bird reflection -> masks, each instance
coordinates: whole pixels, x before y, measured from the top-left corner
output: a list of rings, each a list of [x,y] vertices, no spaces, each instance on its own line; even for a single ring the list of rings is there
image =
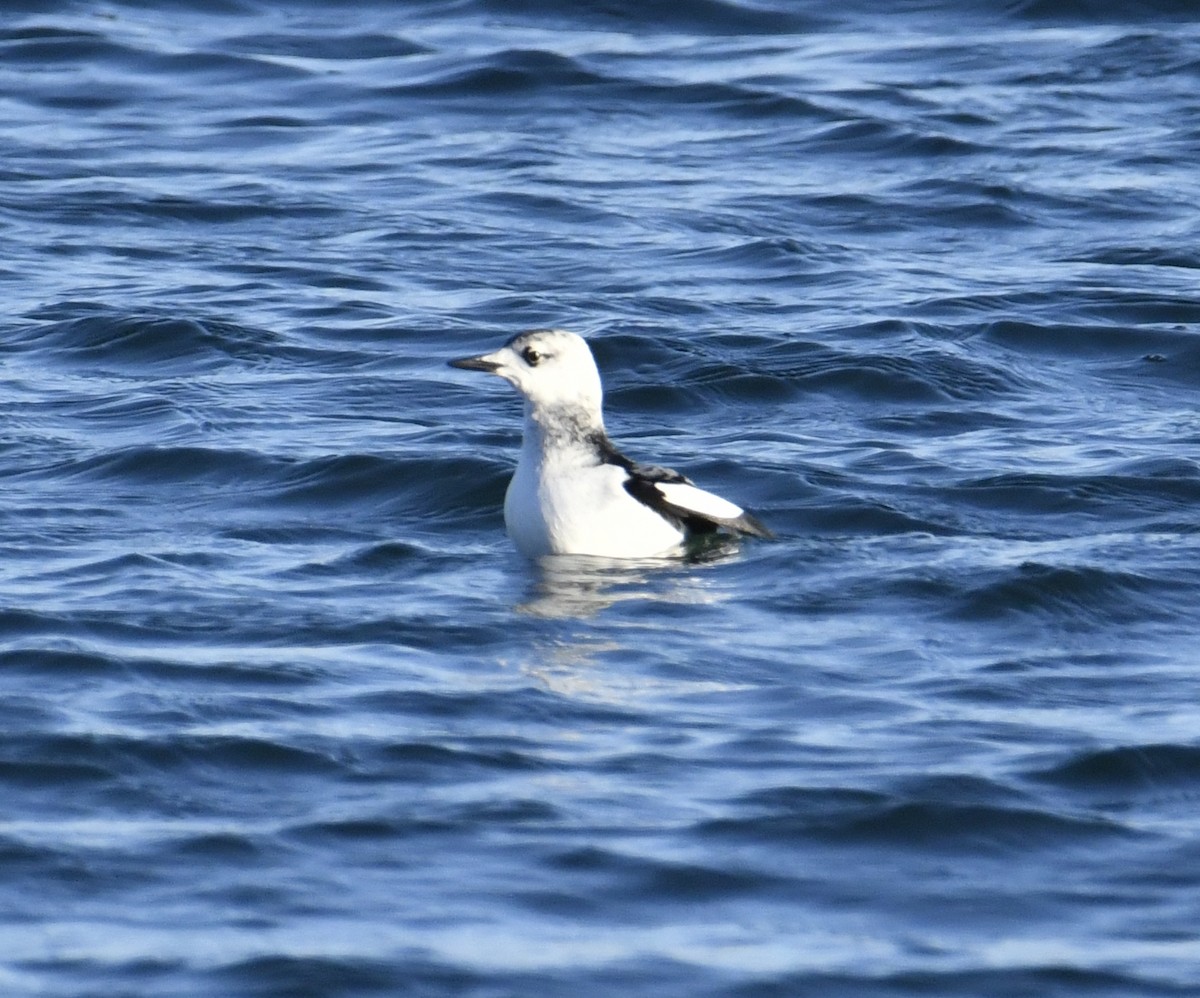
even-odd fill
[[[727,598],[728,590],[706,567],[737,556],[736,542],[722,545],[707,544],[683,559],[615,560],[578,556],[552,556],[538,561],[528,599],[517,606],[518,611],[541,618],[577,622],[553,629],[531,645],[520,668],[532,679],[560,696],[598,701],[617,706],[642,708],[654,697],[688,695],[737,688],[728,684],[662,673],[658,666],[655,635],[662,629],[673,631],[693,607],[716,604]],[[590,623],[577,627],[604,611],[611,611],[604,627]]]
[[[723,595],[692,569],[698,566],[731,560],[738,552],[737,542],[730,538],[712,537],[697,545],[692,545],[683,559],[611,559],[587,556],[548,556],[538,560],[529,596],[516,606],[518,611],[543,618],[587,618],[620,603],[630,601],[700,604],[718,602]]]

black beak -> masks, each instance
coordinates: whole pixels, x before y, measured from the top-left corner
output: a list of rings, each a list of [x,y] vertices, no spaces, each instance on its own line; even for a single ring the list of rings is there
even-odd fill
[[[496,371],[500,365],[493,361],[480,357],[469,357],[449,361],[448,365],[453,368],[482,371],[491,373]]]

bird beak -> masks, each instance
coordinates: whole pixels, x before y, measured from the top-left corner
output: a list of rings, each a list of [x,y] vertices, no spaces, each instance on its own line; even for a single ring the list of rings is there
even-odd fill
[[[496,358],[494,354],[486,354],[480,356],[457,359],[448,362],[449,366],[460,369],[481,371],[495,374],[502,365]]]

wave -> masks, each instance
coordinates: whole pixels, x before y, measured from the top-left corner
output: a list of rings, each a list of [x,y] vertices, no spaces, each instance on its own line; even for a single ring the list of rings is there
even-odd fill
[[[1121,358],[1131,361],[1143,359],[1149,354],[1180,354],[1186,356],[1198,352],[1193,335],[1183,329],[1176,330],[1147,327],[1149,323],[1191,323],[1200,321],[1200,302],[1176,301],[1150,295],[1135,297],[1127,296],[1124,302],[1111,304],[1113,311],[1127,311],[1130,325],[1046,323],[1008,319],[990,323],[983,329],[982,336],[991,343],[1025,353],[1058,355],[1075,359],[1101,357]]]
[[[575,59],[551,51],[510,49],[471,59],[465,63],[455,60],[439,69],[433,76],[380,90],[385,95],[424,95],[488,97],[498,95],[559,91],[564,89],[591,85],[604,81],[605,77],[586,69]]]
[[[741,119],[796,119],[830,121],[836,116],[812,100],[772,88],[766,83],[720,81],[716,82],[664,81],[629,73],[627,66],[619,72],[605,61],[571,56],[544,49],[506,49],[462,59],[440,55],[411,69],[412,78],[378,87],[376,95],[394,99],[439,97],[478,100],[499,96],[522,95],[545,102],[572,103],[584,98],[615,107],[676,106],[682,110],[703,111]]]
[[[1026,774],[1031,780],[1094,796],[1117,795],[1127,801],[1129,794],[1146,794],[1153,797],[1172,796],[1182,801],[1191,799],[1200,789],[1200,746],[1174,743],[1152,743],[1090,750],[1077,753],[1065,761],[1044,769],[1034,770]]]
[[[1186,246],[1145,246],[1115,245],[1098,248],[1089,252],[1064,258],[1064,262],[1077,263],[1089,263],[1113,266],[1127,266],[1177,268],[1188,270],[1200,269],[1200,252],[1190,252]]]
[[[356,518],[371,519],[392,515],[423,518],[426,522],[491,523],[501,506],[511,469],[508,463],[440,453],[389,457],[363,453],[305,458],[284,457],[253,450],[195,446],[152,445],[127,447],[68,459],[23,472],[30,481],[103,484],[120,495],[122,488],[135,487],[147,497],[157,495],[163,504],[225,511],[238,508],[288,511],[354,509]]]
[[[797,845],[807,842],[851,843],[886,842],[897,848],[962,851],[974,857],[985,853],[1018,854],[1027,849],[1056,849],[1067,843],[1095,842],[1129,834],[1119,823],[1104,818],[1078,815],[1038,806],[1033,799],[970,801],[904,799],[892,794],[851,789],[781,787],[756,792],[736,803],[744,815],[703,822],[695,831],[706,838]],[[995,786],[992,797],[1013,796]]]
[[[1077,627],[1088,623],[1108,625],[1118,622],[1168,622],[1185,605],[1194,600],[1198,587],[1196,582],[1088,565],[1069,566],[1031,562],[997,572],[976,571],[975,576],[981,580],[968,585],[952,615],[971,620],[992,620],[1017,615],[1032,615],[1055,621],[1058,626]]]
[[[671,32],[719,36],[787,33],[809,31],[828,23],[821,15],[782,4],[750,3],[733,0],[594,0],[565,4],[558,0],[479,0],[480,8],[496,14],[527,17],[563,22],[589,24],[655,34]]]
[[[951,347],[909,346],[902,353],[839,349],[825,344],[796,340],[766,351],[766,357],[756,365],[758,374],[785,380],[803,389],[843,393],[874,402],[935,402],[947,400],[991,400],[1020,394],[1029,384],[1014,370]],[[905,331],[893,323],[880,323],[837,331],[839,340],[864,340]]]
[[[70,363],[111,371],[147,373],[148,369],[169,368],[178,372],[198,370],[233,361],[244,363],[265,363],[303,356],[276,333],[214,318],[198,319],[171,316],[129,314],[86,303],[62,303],[39,309],[28,317],[53,320],[13,330],[4,349],[38,353],[41,359],[56,363]]]
[[[352,32],[342,33],[275,32],[228,36],[221,39],[220,48],[253,56],[281,56],[330,61],[391,59],[431,53],[429,47],[394,34]]]
[[[853,153],[886,154],[892,156],[905,156],[921,159],[971,155],[986,151],[987,147],[978,143],[933,131],[918,131],[910,125],[906,126],[876,118],[859,117],[853,120],[831,125],[810,137],[806,144],[816,150],[824,150],[842,154]]]
[[[1022,19],[1057,22],[1138,23],[1160,21],[1191,21],[1195,14],[1195,6],[1188,0],[1139,0],[1129,3],[1118,0],[1017,0],[1006,7],[1009,16]]]
[[[1043,516],[1089,514],[1112,522],[1188,513],[1200,500],[1200,470],[1191,462],[1138,462],[1124,465],[1124,474],[1054,474],[1006,473],[963,482],[950,491],[959,502],[995,510]]]

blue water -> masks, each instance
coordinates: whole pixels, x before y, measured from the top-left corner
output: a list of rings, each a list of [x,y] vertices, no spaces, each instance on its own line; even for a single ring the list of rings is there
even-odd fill
[[[0,685],[0,994],[7,996],[465,996],[763,998],[1194,996],[1200,989],[1200,22],[1186,2],[822,3],[773,0],[377,2],[16,2],[0,16]],[[444,364],[546,324],[589,334],[608,387],[609,432],[633,458],[669,465],[756,511],[780,536],[665,565],[522,561],[504,536],[501,507],[519,436],[520,402],[504,385]]]

